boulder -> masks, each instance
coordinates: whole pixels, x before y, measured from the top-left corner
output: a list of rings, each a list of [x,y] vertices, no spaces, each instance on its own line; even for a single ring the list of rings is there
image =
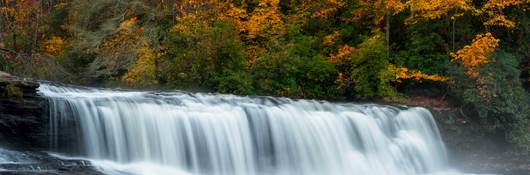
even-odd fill
[[[44,149],[47,145],[46,143],[48,138],[47,133],[47,100],[37,94],[38,82],[32,80],[16,77],[4,72],[0,72],[0,145],[14,149]]]
[[[0,78],[12,77],[11,76],[11,74],[4,72],[0,71]]]

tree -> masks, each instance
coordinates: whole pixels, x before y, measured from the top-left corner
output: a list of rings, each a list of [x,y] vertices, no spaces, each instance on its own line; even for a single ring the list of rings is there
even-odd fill
[[[400,12],[405,9],[405,5],[399,0],[369,0],[367,1],[357,1],[358,5],[360,8],[353,11],[354,17],[358,20],[363,18],[367,18],[372,20],[374,25],[379,28],[382,28],[382,21],[385,20],[384,31],[385,31],[386,51],[386,56],[390,58],[390,24],[391,16],[396,14]]]
[[[405,21],[410,24],[414,24],[419,21],[432,20],[440,19],[441,17],[449,15],[451,20],[451,30],[452,34],[451,38],[452,42],[452,49],[455,50],[456,28],[456,21],[458,17],[462,16],[465,12],[474,10],[469,0],[412,0],[405,3],[410,10],[411,16]]]
[[[140,43],[141,41],[140,48],[136,49],[136,53],[137,57],[135,62],[132,66],[128,68],[128,72],[122,77],[122,81],[123,81],[131,86],[136,87],[141,87],[152,86],[158,84],[157,75],[157,56],[155,52],[150,48],[148,41],[144,38],[140,39]]]
[[[41,34],[43,19],[45,15],[42,10],[42,5],[40,1],[34,0],[0,0],[0,16],[2,22],[1,31],[6,31],[10,35],[11,35],[8,41],[10,43],[9,47],[13,50],[17,52],[21,50],[25,52],[35,52],[38,47],[39,40],[42,39]],[[3,36],[5,32],[0,32],[0,38],[3,41],[8,39]]]
[[[528,8],[528,3],[530,2],[523,0],[489,0],[479,9],[477,14],[485,14],[488,18],[484,23],[484,25],[489,26],[500,26],[508,28],[513,28],[517,25],[516,24],[515,22],[507,18],[504,14],[504,10],[510,7],[522,6],[526,4],[527,6],[522,8]]]
[[[267,50],[266,46],[267,42],[276,40],[286,32],[279,4],[279,0],[260,0],[256,7],[250,10],[244,6],[242,7],[238,7],[230,4],[226,13],[220,14],[221,19],[231,19],[235,24],[241,35],[242,40],[248,44],[246,52],[251,61],[255,60],[257,58]]]
[[[498,47],[499,43],[499,39],[496,39],[490,32],[485,34],[481,34],[477,35],[471,44],[463,48],[455,53],[451,53],[452,58],[453,56],[453,61],[458,61],[467,69],[467,73],[470,77],[475,78],[479,78],[480,74],[478,68],[483,65],[488,63],[490,54]]]
[[[390,82],[394,80],[394,74],[388,69],[390,64],[388,59],[385,55],[385,46],[383,36],[381,33],[376,33],[359,45],[358,51],[356,55],[352,56],[351,60],[352,64],[351,71],[351,78],[353,82],[353,88],[357,94],[355,95],[360,98],[381,97],[389,97],[394,96],[396,92],[390,84]]]

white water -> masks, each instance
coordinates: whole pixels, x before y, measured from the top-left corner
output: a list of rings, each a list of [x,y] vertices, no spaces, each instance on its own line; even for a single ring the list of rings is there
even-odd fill
[[[391,106],[375,105],[338,104],[311,100],[293,100],[285,98],[259,97],[253,98],[230,95],[197,94],[178,92],[164,93],[117,91],[86,88],[75,88],[41,84],[39,91],[50,99],[50,133],[60,133],[63,127],[78,127],[83,144],[70,146],[82,148],[80,155],[91,159],[109,174],[174,174],[269,175],[340,175],[344,174],[373,175],[458,174],[451,171],[447,164],[446,151],[433,118],[429,111],[423,108],[399,109]],[[59,142],[60,138],[54,137],[52,147],[61,148],[70,143]],[[71,126],[64,126],[67,120],[72,120],[79,125]]]

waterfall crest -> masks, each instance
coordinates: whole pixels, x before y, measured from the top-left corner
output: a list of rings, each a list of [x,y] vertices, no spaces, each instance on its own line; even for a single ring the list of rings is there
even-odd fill
[[[190,174],[263,175],[273,174],[304,175],[340,175],[344,174],[367,175],[389,175],[446,174],[449,169],[447,164],[446,151],[435,122],[429,111],[420,107],[400,108],[385,105],[338,103],[310,100],[295,100],[284,98],[262,97],[245,97],[229,95],[177,92],[138,92],[59,86],[43,83],[38,90],[50,100],[50,133],[63,133],[66,127],[79,139],[78,143],[63,143],[59,137],[54,137],[51,147],[60,152],[66,147],[74,147],[79,150],[76,154],[92,159],[104,160],[116,164],[146,163],[174,168]]]

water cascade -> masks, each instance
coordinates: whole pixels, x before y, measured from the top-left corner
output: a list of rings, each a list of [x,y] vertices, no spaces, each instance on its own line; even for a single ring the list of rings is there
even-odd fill
[[[68,152],[66,147],[73,147],[77,156],[104,162],[107,166],[140,167],[151,167],[147,169],[136,169],[135,172],[141,174],[165,174],[176,174],[177,170],[180,174],[245,175],[351,175],[405,175],[428,174],[450,174],[445,149],[436,125],[430,112],[424,108],[414,107],[410,108],[370,104],[333,103],[322,101],[266,97],[245,97],[230,95],[178,92],[138,92],[130,91],[58,86],[44,83],[39,88],[40,93],[50,100],[50,133],[59,133],[67,131],[75,138],[80,142],[65,142],[55,134],[51,147],[60,152]]]

